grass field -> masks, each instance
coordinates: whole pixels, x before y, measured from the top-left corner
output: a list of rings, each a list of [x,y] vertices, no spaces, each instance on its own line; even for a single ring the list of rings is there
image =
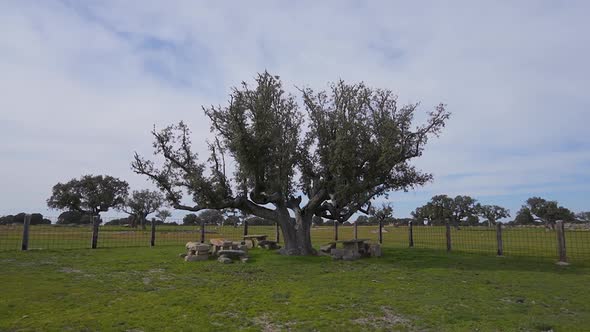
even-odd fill
[[[93,250],[58,250],[0,251],[0,331],[201,331],[222,330],[267,331],[284,330],[307,331],[353,331],[376,330],[431,331],[587,331],[590,326],[590,268],[586,265],[557,266],[551,262],[532,260],[525,257],[498,257],[482,254],[448,253],[432,249],[384,247],[384,257],[364,259],[352,262],[334,261],[327,257],[285,257],[260,249],[251,250],[251,262],[226,265],[213,261],[186,263],[177,255],[184,250],[181,245],[149,248],[108,248]]]
[[[549,261],[558,259],[556,233],[540,228],[514,228],[506,227],[503,231],[504,252],[505,256],[524,256]],[[29,247],[33,249],[74,249],[90,247],[91,226],[74,227],[35,225],[31,226]],[[478,227],[463,227],[459,230],[451,229],[452,251],[474,253],[493,254],[497,252],[496,228]],[[98,239],[98,247],[103,248],[128,247],[144,247],[150,245],[150,230],[145,231],[116,226],[101,226]],[[200,237],[199,227],[193,226],[166,226],[157,226],[156,239],[156,246],[180,246],[189,241],[197,241]],[[590,231],[576,230],[566,230],[566,244],[568,257],[571,263],[590,263]],[[445,227],[413,227],[414,244],[416,248],[446,250]],[[22,225],[18,226],[0,226],[0,250],[17,250],[21,247]],[[408,248],[408,227],[397,227],[387,226],[383,234],[383,244],[392,248]],[[229,226],[219,227],[207,226],[206,240],[220,237],[233,240],[242,240],[243,229]],[[317,247],[334,239],[334,228],[325,226],[312,228],[312,240]],[[359,226],[358,237],[378,241],[378,235],[376,226]],[[275,226],[249,226],[249,234],[267,234],[271,240],[275,238]],[[340,226],[339,231],[339,239],[353,239],[353,226],[344,227]]]

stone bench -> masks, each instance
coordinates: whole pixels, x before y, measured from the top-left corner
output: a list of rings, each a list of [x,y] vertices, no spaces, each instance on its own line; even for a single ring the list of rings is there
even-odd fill
[[[188,242],[185,246],[187,250],[187,254],[184,257],[185,261],[190,261],[188,262],[207,260],[209,256],[210,245],[197,242]]]
[[[239,259],[243,262],[247,262],[248,258],[247,251],[243,250],[235,250],[231,249],[229,250],[221,250],[217,252],[218,256],[219,256],[218,261],[224,263],[232,263],[234,259],[237,260]]]
[[[276,249],[280,249],[281,247],[276,241],[264,240],[260,240],[258,244],[259,247],[272,250]]]

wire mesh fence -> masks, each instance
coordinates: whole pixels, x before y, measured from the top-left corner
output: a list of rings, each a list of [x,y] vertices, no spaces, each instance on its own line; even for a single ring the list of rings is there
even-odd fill
[[[336,227],[331,225],[314,226],[311,230],[312,243],[317,246],[337,240],[364,239],[377,243],[381,237],[383,246],[393,248],[408,248],[413,242],[413,247],[437,250],[448,250],[449,245],[452,252],[461,252],[485,254],[497,254],[501,245],[503,255],[530,257],[542,260],[557,260],[560,256],[558,241],[560,232],[542,227],[502,227],[499,241],[497,227],[475,226],[455,228],[450,227],[442,226],[413,226],[410,237],[410,226],[385,225],[380,232],[378,225],[365,225],[356,227],[347,224]],[[200,225],[182,225],[165,224],[155,226],[154,246],[182,246],[190,241],[201,241],[202,237],[207,244],[212,238],[221,238],[233,241],[242,241],[246,232],[250,235],[266,235],[269,240],[282,242],[282,236],[275,226],[248,225],[247,230],[244,225],[205,225],[203,233]],[[76,249],[91,248],[93,229],[92,225],[66,225],[45,224],[29,226],[28,237],[28,249]],[[152,245],[152,231],[149,223],[145,229],[125,226],[98,226],[97,248],[136,247],[146,247]],[[573,228],[565,226],[563,233],[565,245],[563,251],[569,262],[590,262],[590,228]],[[22,224],[0,225],[0,250],[18,250],[22,249],[24,228]]]

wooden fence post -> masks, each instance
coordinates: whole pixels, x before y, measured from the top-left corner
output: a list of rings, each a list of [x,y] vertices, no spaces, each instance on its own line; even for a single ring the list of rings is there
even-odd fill
[[[338,229],[339,225],[338,221],[334,221],[334,241],[338,241]]]
[[[413,232],[413,222],[411,221],[409,221],[409,248],[414,247]]]
[[[276,223],[275,228],[275,239],[276,243],[279,243],[280,241],[280,228],[278,223]]]
[[[201,243],[205,243],[205,230],[206,232],[205,225],[205,221],[203,220],[201,221],[200,234],[200,241]]]
[[[94,249],[98,248],[97,247],[97,244],[99,228],[100,219],[99,216],[92,216],[92,226],[93,224],[92,233],[91,248]]]
[[[566,245],[565,232],[564,225],[563,221],[558,221],[556,225],[557,242],[558,246],[559,260],[558,264],[563,265],[568,265],[566,251]]]
[[[355,220],[353,227],[354,227],[353,230],[353,235],[355,240],[359,239],[358,238],[358,224]]]
[[[155,246],[155,240],[156,228],[156,224],[155,219],[152,219],[151,222],[151,237],[150,246],[153,247]]]
[[[22,241],[21,250],[25,251],[28,250],[29,236],[30,222],[31,218],[31,214],[26,214],[24,218],[23,230]]]
[[[247,219],[242,223],[244,223],[243,234],[245,236],[249,235],[248,234],[248,223]]]
[[[451,230],[450,223],[447,222],[446,225],[446,241],[447,251],[450,252],[452,247],[451,238]]]
[[[379,230],[378,234],[379,238],[378,237],[379,243],[380,244],[384,243],[383,242],[383,224],[382,220],[379,220]]]
[[[502,229],[502,225],[499,221],[496,226],[497,247],[497,255],[499,256],[503,256],[503,248]]]

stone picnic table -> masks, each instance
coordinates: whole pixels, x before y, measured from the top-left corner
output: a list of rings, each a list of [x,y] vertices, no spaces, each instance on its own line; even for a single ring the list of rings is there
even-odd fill
[[[367,253],[367,248],[366,250],[365,243],[371,240],[369,239],[353,239],[351,240],[343,240],[331,242],[335,245],[340,244],[338,243],[342,244],[342,248],[347,250],[351,250],[356,253],[363,255]]]
[[[253,248],[257,247],[259,242],[261,241],[265,241],[268,236],[269,235],[244,235],[243,238],[246,242],[246,240],[250,240],[252,242],[252,246]]]
[[[354,239],[350,240],[343,240],[330,242],[325,245],[320,247],[320,254],[329,255],[336,259],[356,259],[361,257],[376,256],[380,256],[380,248],[372,248],[379,245],[372,245],[369,243],[370,239]],[[336,248],[340,244],[342,248]]]

